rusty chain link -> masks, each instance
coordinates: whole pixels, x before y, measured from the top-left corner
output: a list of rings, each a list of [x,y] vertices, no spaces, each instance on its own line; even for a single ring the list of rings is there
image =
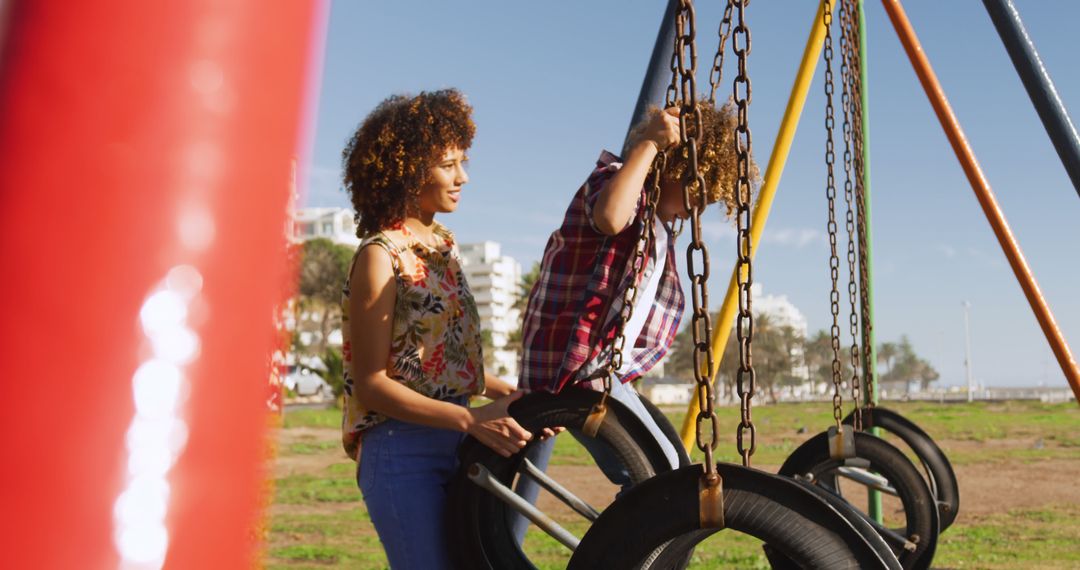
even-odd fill
[[[659,192],[659,178],[664,166],[665,161],[663,153],[659,153],[655,163],[657,169],[651,185],[646,192],[646,200],[644,206],[641,232],[629,262],[631,273],[631,280],[624,292],[622,305],[620,309],[619,320],[612,343],[609,358],[603,378],[605,398],[609,395],[619,369],[621,369],[624,361],[623,351],[625,347],[625,325],[631,320],[637,300],[639,279],[646,265],[645,258],[649,245],[652,241],[653,223]]]
[[[833,9],[831,0],[825,0],[823,14],[823,24],[826,30],[824,42],[823,55],[825,66],[825,76],[824,85],[826,100],[825,124],[826,128],[826,150],[825,154],[827,175],[826,182],[826,193],[828,204],[828,214],[827,231],[829,238],[830,250],[829,267],[832,287],[830,297],[832,320],[831,332],[833,397],[833,414],[836,427],[840,428],[843,415],[842,410],[840,344],[838,274],[839,276],[839,261],[836,242],[837,226],[835,215],[835,206],[836,190],[834,168],[835,159],[834,136],[835,119],[833,98],[834,90],[832,20]]]
[[[719,480],[713,455],[718,442],[718,429],[711,386],[708,381],[713,363],[711,347],[711,321],[708,312],[707,281],[709,270],[708,250],[702,239],[700,215],[706,203],[705,181],[698,168],[698,145],[702,131],[702,115],[697,103],[696,76],[697,64],[695,11],[691,1],[683,0],[680,4],[676,22],[676,58],[679,77],[679,105],[680,147],[685,149],[688,165],[683,184],[683,204],[690,213],[691,227],[691,242],[687,249],[687,270],[690,277],[693,308],[691,327],[693,343],[693,365],[699,400],[699,411],[696,418],[696,445],[704,454],[705,479],[712,484]],[[710,434],[707,444],[702,430],[705,420],[709,420]],[[701,272],[696,271],[695,252],[700,255]],[[690,199],[694,194],[699,198],[695,203]]]
[[[710,93],[709,102],[715,106],[716,101],[716,92],[722,81],[723,73],[723,67],[726,51],[726,44],[731,30],[732,14],[734,7],[734,0],[728,0],[718,30],[719,41],[717,49],[710,72],[709,80],[710,84]]]
[[[868,262],[868,230],[866,200],[864,153],[864,133],[862,119],[862,67],[860,47],[861,33],[860,3],[852,0],[844,0],[852,3],[849,11],[852,45],[849,56],[851,71],[852,101],[852,138],[854,150],[855,195],[858,245],[859,286],[862,327],[861,331],[863,374],[864,387],[866,392],[864,402],[856,401],[855,406],[872,407],[874,395],[875,363],[871,358],[873,322],[870,314]]]
[[[854,143],[853,138],[853,126],[854,100],[853,91],[855,79],[852,72],[852,48],[857,49],[857,39],[852,39],[852,0],[840,0],[842,101],[844,149],[844,196],[846,205],[845,222],[847,245],[849,321],[851,338],[850,359],[852,370],[850,386],[854,409],[854,426],[857,431],[862,429],[861,402],[861,379],[860,375],[861,361],[859,318],[858,306],[859,288],[856,276],[857,267],[855,203],[855,174],[853,160]]]
[[[756,388],[756,376],[752,359],[753,318],[752,311],[752,282],[751,202],[752,198],[750,156],[752,152],[752,140],[748,117],[749,106],[752,98],[751,82],[747,69],[748,57],[752,47],[750,30],[747,25],[745,11],[748,0],[736,0],[737,22],[732,32],[732,47],[738,62],[738,71],[733,83],[733,96],[737,109],[737,123],[735,140],[737,160],[737,179],[735,191],[736,211],[737,249],[738,260],[736,269],[739,307],[736,323],[736,331],[740,359],[736,382],[740,403],[740,422],[737,433],[737,450],[742,458],[743,465],[749,467],[756,448],[756,429],[752,417],[752,402]]]

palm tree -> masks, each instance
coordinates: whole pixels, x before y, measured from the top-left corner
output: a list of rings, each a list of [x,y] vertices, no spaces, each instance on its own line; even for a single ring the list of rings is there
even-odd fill
[[[833,357],[831,341],[831,336],[826,330],[819,330],[814,336],[806,341],[804,347],[804,362],[806,366],[809,380],[812,384],[812,390],[816,393],[818,384],[828,385],[832,380],[831,365]]]
[[[879,345],[877,352],[877,360],[879,364],[884,364],[886,367],[886,375],[891,374],[893,359],[898,355],[899,351],[898,345],[896,343],[888,342],[884,342]]]
[[[532,289],[539,277],[541,267],[539,262],[534,262],[532,268],[522,276],[518,286],[517,296],[512,307],[514,310],[518,311],[518,325],[516,329],[508,334],[506,343],[503,349],[520,353],[523,347],[523,322],[528,301]]]
[[[300,251],[299,283],[298,292],[300,296],[299,305],[303,311],[318,311],[321,315],[318,319],[319,337],[313,353],[322,357],[327,347],[327,338],[332,330],[340,327],[341,319],[341,295],[353,254],[353,249],[347,246],[335,243],[325,238],[318,238],[304,242]]]
[[[530,271],[522,275],[521,279],[518,285],[518,295],[512,308],[519,310],[523,319],[529,296],[535,283],[539,278],[541,267],[539,261],[534,263]]]

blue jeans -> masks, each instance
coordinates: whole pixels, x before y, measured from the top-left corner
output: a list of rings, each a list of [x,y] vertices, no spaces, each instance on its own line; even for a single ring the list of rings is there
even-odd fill
[[[387,556],[391,568],[395,570],[429,570],[450,569],[444,522],[446,502],[446,487],[458,467],[456,452],[464,434],[390,419],[370,429],[363,436],[357,479],[367,509]]]
[[[641,402],[639,394],[627,383],[614,382],[610,395],[631,410],[648,430],[663,450],[673,470],[679,467],[679,454]],[[599,468],[612,483],[621,487],[619,496],[633,485],[628,470],[623,466],[611,446],[601,440],[585,436],[580,430],[570,429],[569,433],[590,453]],[[526,456],[539,470],[546,471],[554,446],[554,437],[533,445]],[[539,492],[539,486],[531,477],[520,476],[514,492],[534,505]],[[512,530],[519,544],[523,541],[530,521],[520,514],[514,513],[511,517]]]

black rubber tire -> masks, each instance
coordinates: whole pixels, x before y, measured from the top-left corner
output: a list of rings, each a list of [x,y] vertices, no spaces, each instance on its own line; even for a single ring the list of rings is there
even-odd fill
[[[925,472],[932,491],[937,501],[941,531],[944,532],[954,521],[959,511],[960,499],[957,477],[946,455],[927,433],[914,423],[896,412],[885,408],[876,407],[863,410],[864,428],[876,427],[895,435],[907,444],[919,459]],[[847,424],[853,424],[853,414],[849,414],[843,421]]]
[[[471,570],[496,569],[531,569],[536,568],[522,551],[511,531],[507,520],[512,510],[497,498],[468,479],[465,473],[471,464],[480,463],[505,485],[510,487],[521,461],[532,444],[511,458],[503,458],[471,437],[460,445],[458,455],[461,466],[448,487],[447,525],[451,559],[454,567]],[[619,402],[608,398],[608,410],[596,437],[609,445],[629,472],[631,480],[636,483],[647,480],[658,472],[670,471],[670,465],[660,446],[633,412]],[[518,423],[534,433],[545,427],[581,428],[593,405],[599,401],[601,393],[571,386],[557,395],[542,393],[530,393],[511,404],[509,411]]]
[[[851,524],[853,528],[863,536],[878,555],[887,565],[891,570],[901,570],[902,566],[889,546],[868,521],[863,514],[848,503],[841,497],[804,480],[797,479],[796,482],[829,504]],[[779,566],[775,562],[774,567]],[[770,556],[770,561],[774,560]]]
[[[694,546],[701,540],[689,535],[678,537],[667,543],[653,553],[648,567],[659,570],[681,570],[688,567],[693,556]],[[679,458],[679,467],[685,467],[691,464],[690,458],[685,448],[679,433],[663,412],[640,392],[638,394],[641,402],[669,442],[674,446]]]
[[[869,469],[879,474],[889,481],[896,490],[905,512],[906,526],[896,532],[908,538],[917,537],[915,550],[893,549],[905,569],[916,569],[929,568],[935,551],[939,530],[938,511],[928,485],[917,469],[900,450],[883,440],[867,433],[855,432],[856,457],[869,462]],[[779,470],[779,475],[805,478],[817,483],[832,486],[834,479],[828,475],[843,464],[843,460],[832,459],[829,454],[827,432],[822,432],[805,442],[791,454]]]
[[[684,447],[681,437],[677,430],[663,412],[654,404],[642,394],[638,393],[639,399],[651,417],[657,424],[661,431],[667,439],[674,447],[679,457],[679,467],[684,467],[690,465],[690,458]]]
[[[723,480],[725,529],[751,535],[765,541],[773,552],[778,552],[801,568],[829,570],[889,568],[862,536],[829,504],[790,479],[731,464],[718,464],[717,469]],[[680,553],[670,548],[648,565],[649,557],[656,547],[679,537],[689,537],[691,547],[720,530],[700,528],[698,484],[703,466],[697,464],[659,475],[629,490],[605,510],[585,535],[570,561],[568,570],[591,570],[599,568],[653,570]]]

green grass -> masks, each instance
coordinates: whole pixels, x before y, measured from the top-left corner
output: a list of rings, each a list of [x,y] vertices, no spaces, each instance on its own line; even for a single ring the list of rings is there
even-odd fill
[[[336,408],[330,408],[328,409],[301,409],[289,411],[283,415],[283,426],[285,429],[301,427],[326,428],[335,428],[340,429],[341,425],[341,411]]]
[[[294,455],[305,455],[320,454],[332,449],[336,449],[340,447],[340,442],[333,440],[331,441],[313,441],[315,442],[303,441],[290,444],[285,452]]]
[[[1080,568],[1080,505],[1059,505],[1051,508],[1035,510],[1016,510],[987,517],[973,524],[959,524],[949,529],[940,537],[935,565],[943,567],[1000,569],[1011,568]]]
[[[359,494],[354,480],[350,477],[332,473],[328,471],[325,477],[319,477],[307,474],[290,476],[276,479],[274,487],[274,504],[299,504],[345,502],[355,502],[359,500]]]
[[[882,404],[912,420],[937,441],[951,440],[982,443],[1013,439],[1042,439],[1042,449],[1023,450],[1018,455],[1016,449],[969,452],[950,452],[950,459],[959,464],[1018,457],[1025,460],[1032,460],[1077,457],[1080,451],[1080,408],[1073,402],[1052,404],[1024,401],[1010,401],[1001,403],[970,403],[945,404],[914,402],[889,402]],[[753,413],[759,439],[753,462],[778,466],[798,444],[833,424],[830,402],[812,403],[786,403],[754,406]],[[740,462],[735,450],[735,437],[739,409],[729,406],[717,408],[720,430],[719,444],[716,456],[721,461]],[[665,412],[678,430],[685,414],[682,409],[666,408]],[[695,451],[691,458],[699,460],[702,453]],[[799,428],[805,428],[807,433],[799,434]]]

